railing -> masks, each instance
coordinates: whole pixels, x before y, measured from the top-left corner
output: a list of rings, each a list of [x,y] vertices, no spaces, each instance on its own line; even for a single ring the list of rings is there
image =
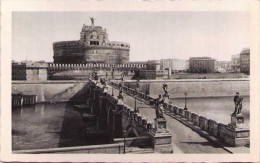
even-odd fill
[[[154,125],[139,113],[134,112],[134,108],[131,107],[123,103],[123,112],[127,119],[132,120],[135,124],[136,125],[143,128],[144,129],[149,133],[151,134],[151,132],[155,130],[155,129]],[[147,99],[147,103],[148,101],[148,99],[154,99],[150,97],[149,97],[142,93],[136,91],[132,89],[125,86],[123,86],[123,91],[129,91],[133,93],[131,94],[137,94],[137,95],[140,99],[142,98]],[[107,97],[110,101],[116,104],[119,101],[112,96],[113,95],[108,94]],[[110,82],[111,86],[113,86],[117,88],[119,88],[119,84],[112,82]]]
[[[136,90],[123,85],[121,86],[123,90],[126,94],[127,94],[131,96],[135,96],[136,98],[149,105],[155,106],[152,104],[155,104],[156,99],[150,96]],[[112,82],[110,82],[111,85],[119,89],[119,87],[120,87],[118,83]]]

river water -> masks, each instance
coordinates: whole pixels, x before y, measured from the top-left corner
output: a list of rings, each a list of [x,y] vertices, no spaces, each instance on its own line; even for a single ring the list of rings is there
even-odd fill
[[[60,147],[77,146],[98,144],[102,143],[103,144],[109,143],[105,140],[97,141],[90,136],[85,133],[86,129],[95,127],[95,122],[91,121],[83,121],[81,113],[73,109],[73,105],[65,103],[58,103],[54,104],[37,104],[34,106],[26,106],[19,108],[13,109],[12,114],[12,149],[15,150],[32,149],[53,148]]]
[[[88,128],[95,126],[95,122],[87,122],[83,121],[79,112],[73,109],[73,105],[65,103],[57,103],[55,104],[37,104],[34,106],[28,106],[12,110],[12,146],[13,150],[32,149],[50,148],[72,146],[99,144],[105,144],[109,143],[109,140],[103,139],[97,139],[84,134],[84,131]],[[199,98],[187,99],[187,106],[190,111],[225,124],[230,123],[230,115],[234,110],[233,97],[220,97],[218,98]],[[249,124],[249,97],[245,97],[243,103],[243,108],[242,112],[245,117],[245,123]],[[184,107],[184,99],[170,99],[174,104],[181,107]]]

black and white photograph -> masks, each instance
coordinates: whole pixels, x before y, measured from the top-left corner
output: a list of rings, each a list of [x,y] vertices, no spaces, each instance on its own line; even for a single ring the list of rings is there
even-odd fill
[[[30,155],[37,157],[38,154],[69,154],[82,155],[103,154],[109,157],[113,153],[126,157],[151,156],[174,158],[180,154],[187,154],[183,157],[193,154],[201,154],[206,157],[214,154],[218,158],[252,154],[253,149],[259,148],[259,140],[251,139],[252,129],[256,131],[251,121],[252,114],[260,108],[252,97],[252,80],[259,78],[251,76],[256,72],[252,66],[252,34],[252,14],[247,10],[228,11],[170,10],[123,10],[114,11],[100,10],[69,11],[63,10],[55,11],[25,11],[11,11],[10,58],[5,64],[10,64],[10,94],[5,94],[10,100],[7,108],[10,113],[10,149],[12,155]],[[251,159],[257,159],[255,154]]]

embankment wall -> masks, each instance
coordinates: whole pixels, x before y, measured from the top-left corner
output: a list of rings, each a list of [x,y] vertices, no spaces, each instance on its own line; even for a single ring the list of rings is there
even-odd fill
[[[158,97],[159,94],[163,95],[164,93],[163,89],[162,87],[164,83],[167,83],[168,87],[168,92],[170,96],[170,98],[183,98],[184,96],[184,92],[187,92],[187,97],[215,97],[234,96],[235,92],[239,92],[241,96],[249,96],[250,94],[250,83],[249,79],[194,79],[192,80],[171,80],[149,81],[140,81],[140,88],[142,92],[146,92],[148,85],[150,85],[149,90],[150,88],[150,95],[153,97]],[[136,84],[135,82],[130,82],[129,85],[132,88],[134,88]],[[128,83],[125,83],[125,86],[128,86]]]
[[[87,83],[81,82],[34,82],[36,83],[31,82],[31,83],[25,81],[23,82],[13,82],[12,85],[12,93],[22,92],[23,94],[28,95],[37,95],[37,101],[40,102],[51,102],[66,101],[70,101],[77,93],[83,89],[86,84]]]
[[[229,78],[227,79],[234,78],[247,78],[248,76],[248,75],[241,73],[185,73],[187,74],[183,73],[176,73],[178,74],[173,74],[171,75],[171,79],[224,79]]]

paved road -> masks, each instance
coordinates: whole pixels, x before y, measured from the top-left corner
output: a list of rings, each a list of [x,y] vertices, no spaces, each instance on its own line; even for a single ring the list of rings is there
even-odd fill
[[[228,152],[221,148],[213,144],[193,131],[192,130],[176,120],[166,115],[165,116],[165,117],[167,121],[167,129],[171,131],[172,135],[172,138],[174,153],[228,153]],[[155,112],[155,110],[149,106],[139,101],[137,101],[137,107],[139,108],[140,114],[141,114],[154,124]],[[134,98],[125,94],[123,94],[124,98],[124,102],[128,105],[134,108]],[[118,97],[118,90],[114,89],[114,95]],[[109,91],[111,94],[111,89],[109,85]]]

